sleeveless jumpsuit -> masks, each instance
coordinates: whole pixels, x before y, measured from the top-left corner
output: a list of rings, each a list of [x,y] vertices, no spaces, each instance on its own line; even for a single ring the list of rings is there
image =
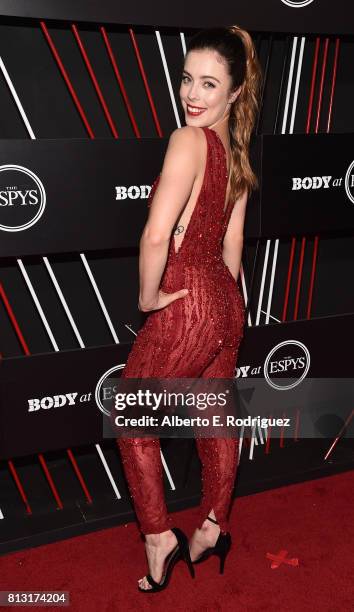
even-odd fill
[[[225,148],[218,134],[212,128],[202,127],[207,141],[207,157],[202,186],[180,246],[176,253],[173,232],[170,242],[167,261],[159,288],[168,293],[187,287],[190,293],[162,309],[151,312],[136,337],[121,376],[133,378],[197,378],[233,378],[245,321],[245,306],[239,287],[222,258],[222,243],[232,211],[230,200],[224,212],[227,183],[227,165]],[[129,490],[141,531],[145,534],[158,533],[171,529],[172,520],[167,511],[164,495],[163,475],[159,438],[131,438],[119,437],[117,441]],[[213,508],[222,533],[228,531],[228,518],[238,459],[238,438],[195,438],[201,464],[202,496],[198,510],[199,528]],[[160,174],[153,184],[148,201],[150,207],[159,180]]]

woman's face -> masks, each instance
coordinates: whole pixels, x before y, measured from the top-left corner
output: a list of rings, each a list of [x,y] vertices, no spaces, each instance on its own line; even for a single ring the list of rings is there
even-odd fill
[[[225,61],[215,50],[204,49],[191,51],[186,54],[180,90],[180,98],[185,114],[186,124],[199,127],[213,125],[229,114],[230,105],[237,96],[237,92],[231,93],[231,78],[227,71],[227,65]]]

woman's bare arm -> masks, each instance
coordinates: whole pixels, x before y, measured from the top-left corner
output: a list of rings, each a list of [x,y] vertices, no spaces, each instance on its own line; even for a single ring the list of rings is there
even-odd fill
[[[223,259],[235,280],[238,279],[240,269],[243,246],[243,232],[246,209],[248,198],[248,193],[246,189],[245,191],[236,202],[232,211],[226,233],[225,234],[223,242]]]
[[[149,212],[149,216],[143,231],[140,241],[139,272],[140,280],[139,306],[141,310],[151,310],[157,299],[160,283],[167,259],[169,243],[174,225],[190,196],[198,170],[200,146],[200,136],[197,132],[198,128],[191,126],[186,126],[173,131],[170,137],[158,185],[153,198]]]

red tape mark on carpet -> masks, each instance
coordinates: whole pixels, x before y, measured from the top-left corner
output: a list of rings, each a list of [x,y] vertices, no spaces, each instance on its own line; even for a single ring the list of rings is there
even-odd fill
[[[286,558],[289,551],[285,550],[281,550],[276,554],[275,554],[267,552],[266,555],[267,558],[272,560],[271,569],[276,569],[283,563],[285,563],[294,566],[298,566],[299,562],[298,558]]]

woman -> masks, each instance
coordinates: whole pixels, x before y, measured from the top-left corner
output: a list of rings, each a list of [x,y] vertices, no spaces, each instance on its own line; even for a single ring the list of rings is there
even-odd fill
[[[249,141],[256,118],[261,78],[261,71],[250,34],[236,26],[203,30],[193,37],[188,46],[180,89],[180,97],[187,125],[174,131],[170,138],[161,173],[153,185],[149,199],[149,216],[140,241],[139,271],[140,275],[139,309],[150,314],[137,336],[121,376],[133,378],[233,378],[245,321],[244,302],[237,284],[243,245],[243,230],[246,206],[250,191],[259,185],[248,160]],[[138,581],[140,591],[151,592],[165,588],[175,562],[182,557],[195,577],[192,564],[214,553],[220,556],[220,573],[231,542],[227,518],[236,473],[238,440],[234,438],[197,438],[196,443],[202,466],[202,499],[199,511],[200,520],[190,543],[180,529],[171,526],[165,503],[159,438],[117,438],[128,484],[141,530],[144,535],[149,573]]]

